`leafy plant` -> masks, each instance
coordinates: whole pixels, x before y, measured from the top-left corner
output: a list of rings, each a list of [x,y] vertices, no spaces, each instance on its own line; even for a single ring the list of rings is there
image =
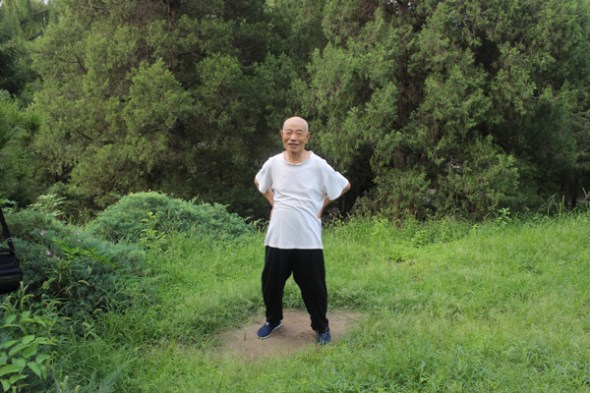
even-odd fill
[[[37,300],[47,297],[58,301],[55,307],[59,315],[64,318],[72,318],[66,323],[60,324],[60,328],[74,332],[79,335],[93,334],[94,322],[99,314],[114,309],[122,311],[132,305],[132,300],[139,301],[145,300],[150,287],[147,283],[139,284],[145,273],[145,252],[137,246],[125,243],[113,244],[105,240],[92,237],[88,232],[76,226],[63,224],[49,213],[36,209],[27,209],[18,211],[10,211],[7,217],[14,224],[15,245],[24,273],[25,290]]]
[[[51,357],[47,354],[39,353],[39,347],[45,345],[51,345],[52,341],[44,337],[37,337],[34,335],[26,335],[19,339],[7,341],[0,344],[0,382],[5,392],[16,387],[20,387],[24,380],[28,378],[27,369],[31,370],[37,377],[44,379],[47,377],[47,364]],[[4,328],[18,317],[15,315],[8,315],[8,322],[2,326]],[[22,320],[30,317],[26,312],[19,316]]]
[[[32,296],[24,294],[22,289],[14,295],[7,296],[0,305],[3,315],[0,327],[1,331],[0,336],[0,383],[4,392],[11,391],[15,392],[32,383],[34,379],[43,380],[47,378],[51,363],[52,356],[50,349],[56,342],[50,336],[51,329],[55,321],[55,315],[50,311],[51,303],[44,303],[45,310],[32,302]]]
[[[147,217],[140,221],[146,226],[141,232],[139,240],[139,244],[147,249],[159,248],[165,244],[167,240],[165,234],[157,229],[158,223],[157,218],[155,214],[151,212],[147,212]]]
[[[29,208],[44,211],[50,214],[54,217],[59,219],[64,216],[64,211],[63,213],[62,206],[66,201],[65,197],[56,194],[50,193],[51,194],[40,195],[33,204],[30,205]]]
[[[123,197],[120,201],[101,212],[87,227],[90,232],[105,239],[115,242],[120,242],[124,240],[132,242],[141,242],[146,240],[145,235],[154,236],[159,232],[163,233],[196,231],[216,236],[226,236],[233,237],[254,231],[245,221],[235,214],[229,213],[224,206],[217,204],[198,204],[167,196],[157,192],[140,192]]]
[[[0,90],[0,194],[6,196],[10,199],[20,203],[27,203],[32,199],[32,195],[37,191],[38,186],[33,179],[34,162],[30,153],[25,147],[30,143],[29,138],[40,126],[40,120],[33,114],[19,107],[18,103],[11,98],[5,90]],[[0,26],[0,62],[2,62],[2,52],[6,47],[1,37],[3,26]],[[0,78],[0,89],[6,68],[6,64],[2,63],[3,74]]]
[[[499,224],[500,226],[504,226],[508,225],[511,221],[512,220],[511,216],[511,212],[509,208],[501,208],[498,212],[498,214],[496,218],[495,217],[495,222]]]

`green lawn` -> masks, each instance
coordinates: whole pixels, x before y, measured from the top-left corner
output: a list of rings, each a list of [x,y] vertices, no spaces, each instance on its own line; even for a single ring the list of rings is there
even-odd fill
[[[111,377],[113,390],[135,392],[543,392],[590,392],[590,218],[587,214],[559,218],[473,225],[448,220],[423,226],[412,222],[399,228],[384,221],[356,221],[331,227],[325,231],[325,250],[331,309],[350,309],[366,314],[359,324],[339,340],[325,347],[311,347],[284,358],[263,358],[251,363],[218,355],[218,334],[227,328],[240,326],[263,312],[259,286],[263,254],[263,233],[223,242],[203,238],[198,234],[173,238],[167,252],[154,252],[151,264],[161,289],[159,305],[136,309],[123,316],[110,316],[106,321],[104,338],[87,341],[69,361],[84,361],[106,380]],[[303,308],[297,289],[290,280],[285,297],[285,307]]]

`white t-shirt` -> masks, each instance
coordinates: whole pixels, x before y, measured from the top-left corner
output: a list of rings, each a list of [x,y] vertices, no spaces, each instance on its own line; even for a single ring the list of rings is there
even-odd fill
[[[283,249],[323,249],[321,234],[321,219],[317,217],[322,207],[326,196],[332,200],[338,198],[348,183],[347,179],[334,169],[322,158],[310,152],[309,158],[298,165],[290,163],[284,158],[283,153],[278,154],[268,159],[256,176],[259,190],[262,194],[271,188],[274,195],[274,205],[265,241],[266,246]]]

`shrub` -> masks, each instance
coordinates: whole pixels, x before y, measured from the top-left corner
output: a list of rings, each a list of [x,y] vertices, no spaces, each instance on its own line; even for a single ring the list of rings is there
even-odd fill
[[[72,226],[68,226],[58,220],[50,213],[43,210],[33,209],[27,209],[19,210],[7,209],[5,212],[9,228],[12,236],[21,240],[33,243],[40,242],[40,233],[45,233],[57,236],[63,236],[68,235],[74,230]]]
[[[427,193],[429,186],[429,182],[424,171],[420,167],[415,169],[406,171],[396,170],[387,171],[376,177],[377,187],[369,194],[359,199],[355,204],[354,211],[355,215],[362,216],[367,216],[376,215],[391,218],[416,217],[423,218],[429,213],[428,201],[424,197]]]
[[[52,357],[50,347],[56,343],[51,337],[51,331],[57,317],[52,311],[52,304],[45,302],[41,303],[31,302],[31,295],[25,295],[22,289],[13,294],[5,296],[0,302],[0,383],[3,391],[19,391],[25,387],[30,388],[34,384],[43,384],[43,380],[47,378]]]
[[[23,268],[26,291],[36,299],[48,298],[56,301],[56,308],[60,317],[71,320],[63,325],[79,334],[84,334],[98,313],[115,309],[121,311],[130,306],[133,298],[149,290],[149,286],[137,284],[144,271],[145,252],[137,246],[123,243],[113,244],[102,239],[96,239],[87,232],[78,227],[61,223],[48,213],[32,209],[17,211],[9,211],[7,215],[15,241],[15,246]]]
[[[138,242],[147,235],[154,238],[154,232],[169,233],[175,231],[187,231],[196,230],[210,235],[223,237],[228,236],[232,237],[251,232],[252,228],[241,218],[235,214],[229,213],[223,205],[206,203],[200,204],[169,197],[163,194],[155,192],[142,192],[128,195],[99,214],[87,227],[90,232],[105,239],[115,242],[126,240],[132,242]]]
[[[494,215],[501,208],[512,203],[516,199],[519,182],[519,174],[515,164],[515,159],[511,156],[500,152],[498,148],[494,147],[491,138],[486,138],[472,143],[468,151],[470,158],[461,163],[454,165],[446,165],[446,176],[439,176],[435,199],[437,211],[440,215],[450,215],[472,219],[481,220]]]

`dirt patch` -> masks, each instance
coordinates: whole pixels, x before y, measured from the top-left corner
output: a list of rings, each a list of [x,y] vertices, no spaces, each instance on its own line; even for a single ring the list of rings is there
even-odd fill
[[[316,346],[315,333],[310,326],[310,319],[307,312],[296,310],[285,310],[281,327],[275,331],[269,338],[263,340],[257,339],[256,332],[265,321],[264,315],[253,319],[247,326],[224,333],[221,337],[221,354],[234,354],[241,358],[255,359],[263,355],[267,357],[277,355],[284,356],[298,351],[304,348]],[[352,326],[362,318],[362,314],[349,311],[342,311],[336,310],[328,313],[328,318],[330,322],[330,330],[333,343],[338,341]]]

